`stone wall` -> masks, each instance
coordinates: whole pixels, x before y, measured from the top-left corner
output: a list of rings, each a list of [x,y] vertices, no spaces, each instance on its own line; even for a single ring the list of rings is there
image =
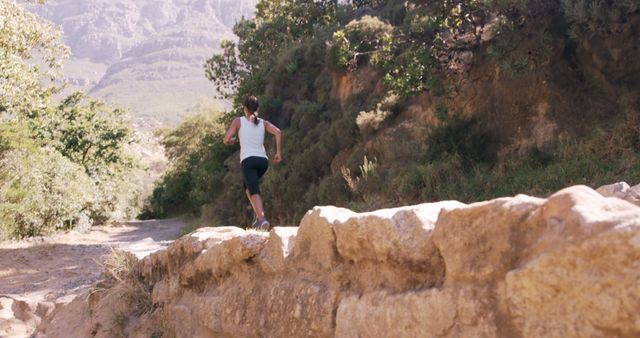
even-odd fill
[[[575,186],[559,191],[546,200],[522,195],[465,205],[455,200],[361,213],[335,207],[317,207],[307,213],[297,228],[275,228],[269,233],[243,230],[235,227],[203,228],[178,240],[165,251],[155,253],[140,262],[142,274],[151,291],[151,308],[146,314],[131,317],[120,329],[123,335],[136,337],[401,337],[639,337],[640,330],[640,207],[617,197],[605,197],[586,186]],[[61,337],[70,332],[84,336],[108,337],[114,335],[113,310],[126,311],[127,305],[109,290],[82,297],[57,312],[40,330],[49,337]],[[605,195],[621,195],[620,188],[599,189]]]

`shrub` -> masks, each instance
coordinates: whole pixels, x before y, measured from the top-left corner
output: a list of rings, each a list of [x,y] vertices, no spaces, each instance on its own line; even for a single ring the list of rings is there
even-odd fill
[[[104,224],[110,221],[134,219],[139,213],[143,205],[143,189],[142,182],[136,181],[136,177],[130,171],[118,172],[108,175],[93,176],[92,180],[96,191],[96,197],[89,210],[89,214],[93,223],[98,224]]]
[[[427,138],[428,149],[427,154],[427,158],[431,161],[438,160],[453,155],[459,155],[464,163],[494,163],[496,156],[495,150],[496,148],[495,140],[490,131],[480,124],[474,119],[455,116],[448,120],[445,124],[434,128],[429,134]]]
[[[571,24],[571,34],[575,39],[584,34],[592,34],[602,32],[610,32],[615,24],[623,22],[633,13],[637,13],[640,8],[640,1],[636,0],[618,1],[592,0],[561,0],[562,11],[567,19]]]
[[[430,91],[436,96],[444,95],[444,87],[436,74],[438,62],[429,47],[422,45],[407,48],[393,63],[383,66],[386,70],[384,78],[385,84],[392,90],[396,92],[402,97],[407,97],[425,91]]]
[[[356,123],[362,134],[366,136],[371,134],[380,128],[388,117],[392,116],[394,107],[398,102],[398,96],[394,94],[390,94],[381,102],[377,104],[375,109],[370,111],[361,111],[356,118]]]
[[[352,192],[358,192],[363,184],[374,175],[378,166],[377,159],[369,160],[365,154],[363,160],[363,164],[359,166],[360,175],[356,176],[352,175],[350,168],[342,167],[341,169],[341,173],[346,184],[350,188]]]
[[[332,41],[332,49],[331,60],[333,60],[341,67],[353,70],[360,64],[366,63],[371,55],[382,52],[385,47],[388,43],[393,31],[393,27],[376,17],[369,16],[365,16],[358,20],[355,20],[346,25],[345,28],[334,33]]]
[[[139,261],[133,253],[112,248],[110,252],[101,257],[102,265],[106,284],[113,287],[111,293],[128,304],[128,312],[133,315],[139,316],[151,310],[152,305],[151,290],[150,286],[145,282],[140,267]],[[128,317],[123,312],[123,318]],[[123,326],[127,324],[125,321]]]
[[[55,230],[70,229],[78,225],[86,227],[86,224],[79,224],[81,220],[86,220],[86,216],[95,200],[96,195],[95,186],[82,167],[74,163],[56,151],[50,148],[42,148],[34,151],[30,151],[26,149],[16,149],[9,152],[0,160],[0,213],[0,227],[5,237],[18,238],[47,234]]]
[[[211,201],[224,193],[225,160],[237,148],[226,146],[222,143],[225,129],[224,121],[226,116],[219,112],[204,109],[200,113],[186,119],[174,129],[164,130],[158,133],[162,138],[161,142],[165,147],[170,159],[170,167],[154,190],[144,213],[144,217],[162,217],[189,212],[197,212],[203,204]]]

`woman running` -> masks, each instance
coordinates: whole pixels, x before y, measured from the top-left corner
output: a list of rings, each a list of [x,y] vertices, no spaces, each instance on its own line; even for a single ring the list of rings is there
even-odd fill
[[[245,192],[254,210],[254,220],[251,225],[260,230],[270,231],[270,224],[265,217],[263,202],[260,193],[259,183],[260,179],[268,169],[268,158],[264,146],[264,142],[265,130],[276,137],[276,153],[274,157],[274,163],[278,163],[282,161],[281,152],[281,131],[271,123],[263,119],[258,118],[259,102],[255,96],[248,96],[243,104],[244,116],[235,118],[232,122],[224,138],[224,144],[231,145],[236,143],[236,139],[234,136],[237,132],[240,143],[240,158],[244,181]]]

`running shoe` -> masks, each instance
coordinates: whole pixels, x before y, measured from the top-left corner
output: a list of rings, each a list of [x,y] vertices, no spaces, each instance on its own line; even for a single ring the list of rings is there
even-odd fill
[[[258,230],[265,231],[269,231],[271,228],[269,221],[265,219],[263,219],[260,223],[258,227]]]

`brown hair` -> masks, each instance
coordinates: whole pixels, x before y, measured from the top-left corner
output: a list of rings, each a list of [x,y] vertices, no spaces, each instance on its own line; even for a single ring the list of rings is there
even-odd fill
[[[259,123],[258,116],[259,103],[257,98],[254,96],[248,96],[245,100],[243,106],[251,113],[253,117],[253,121],[256,125]]]

